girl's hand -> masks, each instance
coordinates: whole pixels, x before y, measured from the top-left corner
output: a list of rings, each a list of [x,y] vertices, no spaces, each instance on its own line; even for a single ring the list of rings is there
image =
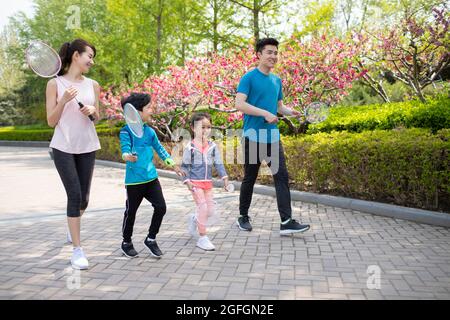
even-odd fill
[[[84,107],[79,110],[86,116],[93,115],[95,115],[96,111],[96,107],[94,106],[85,105]]]
[[[193,192],[195,189],[194,184],[193,186],[192,182],[188,181],[186,183],[189,190]]]
[[[186,175],[186,173],[182,170],[181,169],[179,166],[175,166],[174,169],[177,175],[181,177],[187,176]]]
[[[224,180],[224,188],[227,192],[227,189],[229,185],[229,179],[227,178],[222,179]]]
[[[124,161],[129,162],[133,162],[133,163],[137,161],[137,156],[135,155],[130,154],[126,154],[123,158]]]
[[[63,104],[67,104],[67,103],[75,98],[76,98],[77,94],[78,94],[78,90],[72,86],[71,87],[67,89],[64,93],[62,98],[61,101]]]

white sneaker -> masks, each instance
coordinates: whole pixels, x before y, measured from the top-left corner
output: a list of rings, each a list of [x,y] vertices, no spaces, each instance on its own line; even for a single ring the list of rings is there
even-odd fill
[[[88,269],[89,263],[88,265],[88,261],[81,247],[79,247],[73,249],[73,254],[71,260],[71,264],[74,269],[80,270],[84,270]]]
[[[203,236],[199,238],[197,242],[197,247],[198,247],[206,251],[211,251],[215,250],[215,246],[213,245],[207,236]]]
[[[188,231],[191,236],[195,238],[198,238],[199,234],[198,235],[197,224],[196,219],[194,214],[190,214],[188,220]]]

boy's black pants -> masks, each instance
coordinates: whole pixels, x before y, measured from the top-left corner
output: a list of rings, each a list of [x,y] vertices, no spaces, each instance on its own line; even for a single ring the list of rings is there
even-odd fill
[[[131,242],[132,240],[133,229],[135,221],[136,213],[144,197],[152,204],[154,211],[149,229],[148,238],[155,239],[159,231],[163,217],[166,212],[166,205],[159,180],[156,179],[145,184],[131,185],[126,186],[127,194],[126,209],[124,215],[123,226],[122,230],[123,234],[123,240],[126,242]]]

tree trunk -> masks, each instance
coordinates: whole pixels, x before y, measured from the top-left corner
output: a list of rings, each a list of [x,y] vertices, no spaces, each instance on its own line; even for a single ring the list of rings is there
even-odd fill
[[[213,51],[216,52],[218,51],[218,44],[219,40],[218,33],[218,5],[217,0],[214,0],[213,7]]]
[[[353,1],[351,0],[347,0],[346,3],[341,5],[341,9],[345,20],[346,25],[346,29],[347,33],[349,31],[351,15],[353,5]]]
[[[384,102],[388,103],[391,101],[390,100],[383,86],[382,81],[377,82],[374,78],[369,75],[369,73],[366,73],[362,78],[362,83],[370,87],[382,98]],[[358,65],[359,66],[355,66],[355,69],[359,72],[360,72],[365,69],[364,65],[363,64],[360,60],[357,61]]]
[[[259,30],[260,32],[259,25],[259,18],[260,8],[258,2],[260,0],[254,0],[253,13],[253,27],[255,43],[257,43],[259,40]]]
[[[426,101],[424,97],[423,93],[421,89],[421,86],[419,78],[420,76],[420,65],[418,59],[418,51],[417,47],[414,43],[412,46],[414,48],[413,61],[413,68],[414,66],[413,75],[413,81],[415,89],[417,95],[421,101],[421,102],[425,103]]]
[[[368,5],[368,1],[366,0],[367,1],[363,1],[363,13],[361,21],[359,33],[360,31],[361,33],[364,28],[365,23],[367,15]]]
[[[186,46],[187,41],[186,36],[186,23],[185,25],[186,15],[185,6],[182,6],[181,9],[181,15],[183,26],[182,30],[180,31],[182,32],[181,39],[182,40],[181,47],[181,65],[184,66],[185,64],[186,54],[187,44]]]
[[[253,35],[256,43],[257,42],[258,42],[260,38],[260,30],[259,19],[259,15],[262,11],[264,7],[268,6],[272,1],[273,0],[269,0],[264,4],[263,5],[262,0],[253,0],[253,6],[251,7],[243,3],[236,0],[229,0],[236,4],[247,9],[248,10],[252,12],[253,16]]]
[[[128,85],[131,86],[131,81],[129,73],[129,71],[125,71],[124,76],[125,79]]]
[[[158,13],[156,17],[157,25],[157,33],[156,38],[157,38],[156,59],[156,63],[158,70],[160,69],[161,65],[161,57],[162,37],[162,20],[163,4],[163,0],[158,0]]]
[[[184,38],[184,36],[182,40],[181,53],[181,65],[184,66],[185,66],[186,54],[186,43]]]

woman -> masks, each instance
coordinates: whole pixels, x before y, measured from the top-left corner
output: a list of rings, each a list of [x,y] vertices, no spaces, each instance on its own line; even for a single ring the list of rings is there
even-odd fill
[[[88,261],[81,247],[80,238],[80,224],[81,218],[88,205],[90,188],[95,160],[95,152],[101,148],[94,124],[89,117],[99,120],[99,100],[100,88],[97,82],[84,76],[94,64],[96,53],[95,47],[82,39],[77,39],[70,43],[65,43],[61,48],[59,54],[62,61],[62,65],[59,77],[48,82],[46,93],[46,108],[48,125],[55,128],[50,146],[53,151],[54,163],[65,188],[67,195],[68,239],[73,245],[73,251],[71,262],[73,268],[81,270],[88,268]],[[77,101],[82,102],[84,106],[81,110]]]

